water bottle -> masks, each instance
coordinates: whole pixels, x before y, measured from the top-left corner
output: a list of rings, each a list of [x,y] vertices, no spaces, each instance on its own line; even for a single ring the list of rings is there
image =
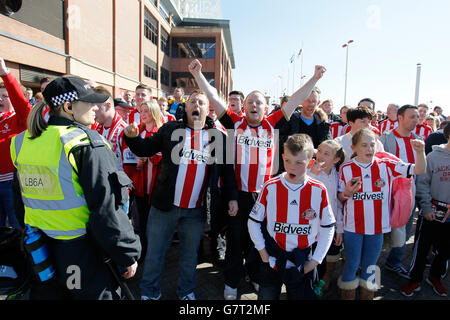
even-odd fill
[[[323,295],[322,289],[325,284],[325,281],[321,280],[320,280],[318,284],[314,287],[314,291],[316,295],[320,297],[321,296]]]
[[[49,257],[49,251],[44,241],[43,243],[42,235],[37,228],[32,227],[27,224],[26,227],[26,232],[24,240],[26,249],[31,256],[35,268],[33,268],[35,272],[38,276],[41,282],[44,282],[54,277],[55,271],[53,265],[51,264],[45,268],[45,264],[39,268],[39,264],[45,262]],[[36,266],[38,268],[36,271]],[[41,271],[40,269],[44,267]]]

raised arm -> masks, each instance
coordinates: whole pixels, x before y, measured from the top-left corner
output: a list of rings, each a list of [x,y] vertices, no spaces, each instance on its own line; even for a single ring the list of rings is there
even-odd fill
[[[321,79],[323,75],[326,71],[325,67],[316,64],[315,68],[315,72],[313,77],[299,89],[291,96],[286,104],[283,108],[284,113],[286,117],[290,118],[292,114],[298,106],[305,100],[306,100],[311,93],[319,79]]]
[[[202,65],[199,60],[195,59],[189,64],[188,68],[191,74],[192,74],[200,89],[205,92],[208,98],[212,104],[219,119],[226,112],[227,108],[227,104],[220,98],[216,89],[212,86],[209,83],[202,73]]]

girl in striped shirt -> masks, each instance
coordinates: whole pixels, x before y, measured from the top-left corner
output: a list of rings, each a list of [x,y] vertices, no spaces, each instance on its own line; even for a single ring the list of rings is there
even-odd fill
[[[337,189],[338,191],[339,174],[338,174],[340,165],[345,161],[345,152],[340,144],[333,140],[326,140],[319,145],[315,158],[314,163],[308,171],[309,176],[323,183],[327,190],[330,205],[336,220],[336,224],[334,240],[330,248],[327,253],[326,262],[319,265],[318,270],[319,278],[325,282],[323,289],[326,292],[337,262],[340,257],[340,253],[342,249],[343,233],[342,203],[338,200]]]
[[[342,276],[338,280],[342,299],[354,300],[356,287],[360,286],[360,300],[373,300],[374,293],[378,288],[379,270],[376,265],[382,248],[383,240],[383,234],[391,231],[390,220],[390,209],[391,187],[393,179],[400,177],[408,177],[412,175],[425,173],[426,166],[424,148],[424,143],[419,140],[411,140],[411,144],[417,155],[415,164],[394,161],[386,158],[380,159],[375,157],[375,146],[376,136],[371,130],[363,129],[353,135],[352,142],[353,158],[341,166],[339,177],[339,198],[344,204],[344,244],[346,255],[346,262]],[[357,276],[357,270],[361,266],[360,280]]]

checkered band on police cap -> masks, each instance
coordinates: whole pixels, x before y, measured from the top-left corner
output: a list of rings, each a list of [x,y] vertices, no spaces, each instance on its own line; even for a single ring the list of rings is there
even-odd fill
[[[71,91],[51,98],[53,105],[58,106],[63,104],[66,102],[72,102],[77,100],[78,99],[78,95],[76,91]]]

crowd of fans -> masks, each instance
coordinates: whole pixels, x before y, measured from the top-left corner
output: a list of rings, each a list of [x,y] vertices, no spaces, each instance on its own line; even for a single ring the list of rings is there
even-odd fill
[[[261,91],[252,91],[245,97],[241,91],[230,91],[226,102],[202,75],[200,62],[194,59],[188,67],[200,89],[187,95],[183,88],[175,88],[172,96],[158,97],[152,88],[142,84],[115,97],[104,87],[92,81],[88,82],[96,93],[108,95],[108,99],[97,106],[95,123],[91,127],[108,141],[117,159],[117,165],[132,181],[129,191],[129,201],[123,206],[143,247],[135,276],[127,281],[134,295],[145,300],[161,299],[160,283],[166,250],[172,241],[180,242],[180,269],[178,294],[181,299],[195,300],[196,277],[195,270],[203,236],[209,237],[215,261],[224,268],[224,299],[237,300],[240,281],[245,279],[253,284],[260,299],[279,299],[281,284],[286,285],[289,299],[313,299],[319,279],[324,281],[323,293],[327,291],[338,261],[345,261],[338,279],[341,299],[354,300],[359,287],[359,298],[372,300],[380,285],[371,281],[371,267],[377,264],[383,245],[391,248],[384,268],[410,281],[400,290],[408,297],[420,289],[425,266],[432,264],[427,281],[438,295],[447,296],[447,290],[440,280],[446,276],[450,249],[450,218],[439,214],[448,212],[450,177],[449,122],[438,105],[431,110],[426,104],[377,106],[371,98],[363,98],[356,106],[346,105],[337,109],[332,99],[321,100],[322,93],[316,85],[327,70],[317,65],[313,77],[290,97],[282,97],[279,104],[270,107]],[[9,150],[11,138],[27,129],[27,118],[32,108],[40,107],[46,122],[52,116],[42,94],[52,79],[42,78],[38,93],[20,86],[0,58],[0,72],[3,82],[0,86],[0,147],[2,158],[0,169],[0,226],[23,227],[14,214],[12,189],[13,171]],[[208,162],[211,154],[207,152],[211,133],[207,130],[214,128],[225,141],[232,139],[232,161],[219,166]],[[418,217],[414,242],[414,257],[409,269],[402,262],[415,217]],[[178,163],[174,164],[170,154],[180,141],[189,154]],[[394,213],[408,217],[402,225],[394,225],[390,219]],[[172,137],[178,130],[183,130],[184,140]],[[406,183],[396,188],[393,182],[401,179]],[[432,247],[434,258],[428,253]]]

